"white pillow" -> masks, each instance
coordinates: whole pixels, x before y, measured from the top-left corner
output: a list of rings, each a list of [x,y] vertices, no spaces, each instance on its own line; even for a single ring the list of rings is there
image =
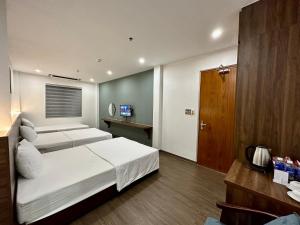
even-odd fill
[[[27,126],[28,126],[34,129],[34,124],[30,121],[27,119],[23,118],[21,119],[22,125]]]
[[[17,170],[22,176],[28,179],[32,179],[38,177],[40,174],[42,170],[43,166],[43,158],[41,153],[36,149],[34,145],[24,139],[20,142],[18,146],[15,160],[16,164]]]
[[[34,131],[31,127],[25,126],[20,126],[20,130],[21,136],[27,140],[28,141],[32,142],[37,138],[37,134],[35,130]]]

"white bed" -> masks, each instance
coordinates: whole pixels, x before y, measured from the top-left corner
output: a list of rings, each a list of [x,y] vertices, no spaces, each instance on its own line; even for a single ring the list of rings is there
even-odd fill
[[[65,131],[63,132],[66,136],[72,140],[74,148],[76,146],[78,146],[83,145],[99,141],[110,139],[112,139],[112,134],[95,128],[91,128],[87,129],[75,130],[69,131]]]
[[[58,124],[56,125],[52,125],[36,127],[34,128],[37,133],[47,133],[54,132],[65,131],[72,130],[85,129],[89,128],[89,126],[84,124]]]
[[[108,161],[115,167],[116,171],[116,181],[118,192],[124,188],[135,181],[154,171],[159,169],[159,151],[156,149],[122,137],[109,140],[94,143],[86,145],[90,150],[100,157]]]
[[[106,140],[86,145],[49,153],[43,154],[45,166],[40,177],[31,180],[20,178],[18,179],[17,200],[17,211],[19,223],[31,223],[51,215],[75,204],[115,184],[117,185],[117,191],[121,190],[135,181],[152,172],[159,169],[159,154],[158,150],[124,138],[117,138]]]
[[[34,142],[33,140],[33,145],[40,151],[43,153],[59,150],[64,149],[95,142],[110,139],[112,138],[112,134],[109,133],[95,128],[87,128],[89,129],[84,129],[68,131],[55,132],[51,133],[44,133],[38,134],[37,138]]]
[[[116,179],[114,167],[106,161],[96,156],[84,146],[43,154],[44,160],[44,167],[40,176],[34,179],[28,179],[18,178],[17,207],[18,220],[20,224],[25,223],[30,223],[48,216],[62,210],[83,200],[115,184]]]

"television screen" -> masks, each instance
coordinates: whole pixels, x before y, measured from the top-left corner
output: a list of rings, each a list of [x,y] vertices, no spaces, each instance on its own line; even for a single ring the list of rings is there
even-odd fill
[[[120,105],[120,116],[127,117],[131,117],[132,115],[132,106],[130,105]]]

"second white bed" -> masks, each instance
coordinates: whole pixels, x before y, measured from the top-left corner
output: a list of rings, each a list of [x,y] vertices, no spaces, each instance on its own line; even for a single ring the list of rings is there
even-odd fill
[[[77,123],[79,124],[60,124],[44,126],[36,127],[34,128],[37,133],[48,133],[53,132],[66,131],[70,130],[85,129],[89,128],[89,126],[88,125]]]
[[[104,140],[111,139],[113,135],[109,133],[95,128],[87,128],[89,129],[84,129],[68,131],[55,132],[51,133],[44,133],[38,134],[37,138],[34,142],[33,140],[33,145],[40,151],[43,153],[59,150],[69,148],[86,144]]]
[[[116,181],[118,192],[135,181],[154,171],[159,169],[159,151],[156,149],[139,143],[122,137],[109,140],[94,143],[86,145],[92,152],[111,163],[115,167],[116,171]]]

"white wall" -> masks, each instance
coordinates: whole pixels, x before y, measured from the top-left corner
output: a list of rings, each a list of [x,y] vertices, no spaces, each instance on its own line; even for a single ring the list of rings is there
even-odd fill
[[[154,68],[153,93],[153,129],[152,142],[152,146],[159,149],[161,148],[161,144],[162,122],[162,116],[163,88],[163,66],[157,66]]]
[[[221,64],[226,65],[237,64],[237,47],[233,47],[224,50],[191,58],[173,63],[165,65],[163,69],[163,105],[162,140],[162,150],[166,151],[191,160],[196,161],[197,157],[198,127],[199,106],[200,88],[200,71],[217,67]],[[188,108],[195,110],[195,114],[192,116],[185,115],[185,109]]]
[[[21,110],[20,105],[20,79],[19,79],[20,77],[18,73],[14,73],[14,72],[11,68],[11,79],[12,85],[11,102],[11,112],[13,116],[18,115],[18,114]]]
[[[11,121],[11,117],[10,112],[11,108],[10,91],[9,66],[8,47],[7,33],[6,22],[6,1],[4,0],[0,0],[0,82],[0,130],[6,130],[10,127]]]
[[[91,127],[98,127],[98,85],[96,84],[82,82],[76,81],[69,81],[61,79],[54,78],[50,78],[46,76],[41,76],[14,71],[15,76],[19,76],[20,88],[20,95],[21,109],[23,116],[33,121],[33,123],[39,126],[44,125],[79,122],[87,124]],[[57,118],[45,119],[45,85],[46,83],[82,87],[82,117],[66,118]]]

